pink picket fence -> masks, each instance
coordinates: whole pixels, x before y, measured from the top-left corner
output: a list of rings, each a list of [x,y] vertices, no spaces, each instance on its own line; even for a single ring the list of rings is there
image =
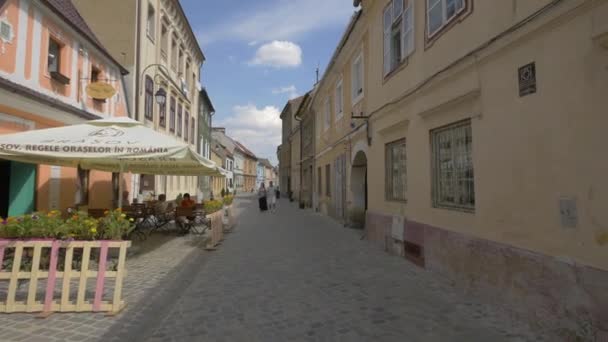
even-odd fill
[[[45,316],[55,312],[95,312],[118,313],[124,308],[125,304],[121,297],[123,281],[126,274],[125,268],[127,248],[131,246],[131,241],[69,241],[47,240],[0,240],[0,285],[9,285],[5,287],[0,287],[0,313],[27,312],[31,313],[40,312]],[[3,270],[3,264],[10,264],[8,268]],[[23,284],[28,287],[23,289]]]

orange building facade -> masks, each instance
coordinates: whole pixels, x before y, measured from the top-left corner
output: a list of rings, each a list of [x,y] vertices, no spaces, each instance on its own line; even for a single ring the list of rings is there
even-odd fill
[[[0,0],[0,135],[81,123],[86,121],[128,115],[128,105],[123,86],[123,77],[127,72],[103,47],[69,0]],[[93,171],[88,175],[88,201],[78,194],[78,171],[72,168],[16,163],[0,159],[0,175],[4,180],[0,186],[0,216],[18,215],[37,210],[63,209],[79,203],[86,204],[91,208],[110,208],[113,204],[113,189],[112,174]],[[103,100],[90,98],[85,89],[92,82],[106,82],[116,90],[115,96]]]

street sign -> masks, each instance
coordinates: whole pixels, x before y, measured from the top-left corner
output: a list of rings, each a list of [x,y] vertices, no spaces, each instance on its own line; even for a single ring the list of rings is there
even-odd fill
[[[111,84],[104,82],[94,82],[87,85],[86,90],[87,95],[95,99],[104,100],[112,97],[116,94],[116,90]]]

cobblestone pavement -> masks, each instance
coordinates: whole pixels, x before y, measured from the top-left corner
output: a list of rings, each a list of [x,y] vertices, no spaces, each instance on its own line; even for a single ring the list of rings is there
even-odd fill
[[[152,341],[425,341],[521,341],[536,340],[523,325],[511,324],[507,315],[466,298],[449,286],[445,280],[409,264],[404,259],[387,255],[360,238],[362,232],[341,227],[326,217],[297,209],[291,204],[283,200],[277,214],[259,213],[255,208],[255,201],[251,199],[237,204],[246,210],[240,217],[237,229],[217,252],[210,257],[199,274],[164,315],[155,319],[144,339]]]
[[[285,201],[281,201],[278,213],[258,213],[253,197],[237,200],[238,225],[216,252],[205,252],[194,238],[173,238],[146,254],[130,259],[125,297],[130,306],[117,318],[88,314],[55,315],[46,320],[36,320],[27,315],[0,315],[0,341],[55,341],[62,340],[121,341],[428,341],[537,341],[525,326],[512,322],[506,314],[477,302],[452,288],[446,280],[416,267],[398,257],[391,257],[361,238],[361,232],[341,227],[326,217],[299,209]]]

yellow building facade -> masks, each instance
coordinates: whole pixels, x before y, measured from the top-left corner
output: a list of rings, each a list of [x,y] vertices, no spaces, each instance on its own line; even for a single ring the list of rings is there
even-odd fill
[[[597,335],[608,330],[608,297],[598,284],[608,284],[608,217],[602,208],[608,199],[608,182],[603,176],[608,170],[608,160],[601,158],[608,103],[608,0],[532,1],[363,0],[354,2],[362,7],[350,23],[317,89],[312,105],[315,113],[315,196],[317,209],[344,222],[364,225],[367,238],[384,248],[430,270],[449,276],[457,285],[480,294],[489,301],[508,306],[518,316],[537,322],[557,337],[574,336],[582,329],[580,318],[582,314]]]

